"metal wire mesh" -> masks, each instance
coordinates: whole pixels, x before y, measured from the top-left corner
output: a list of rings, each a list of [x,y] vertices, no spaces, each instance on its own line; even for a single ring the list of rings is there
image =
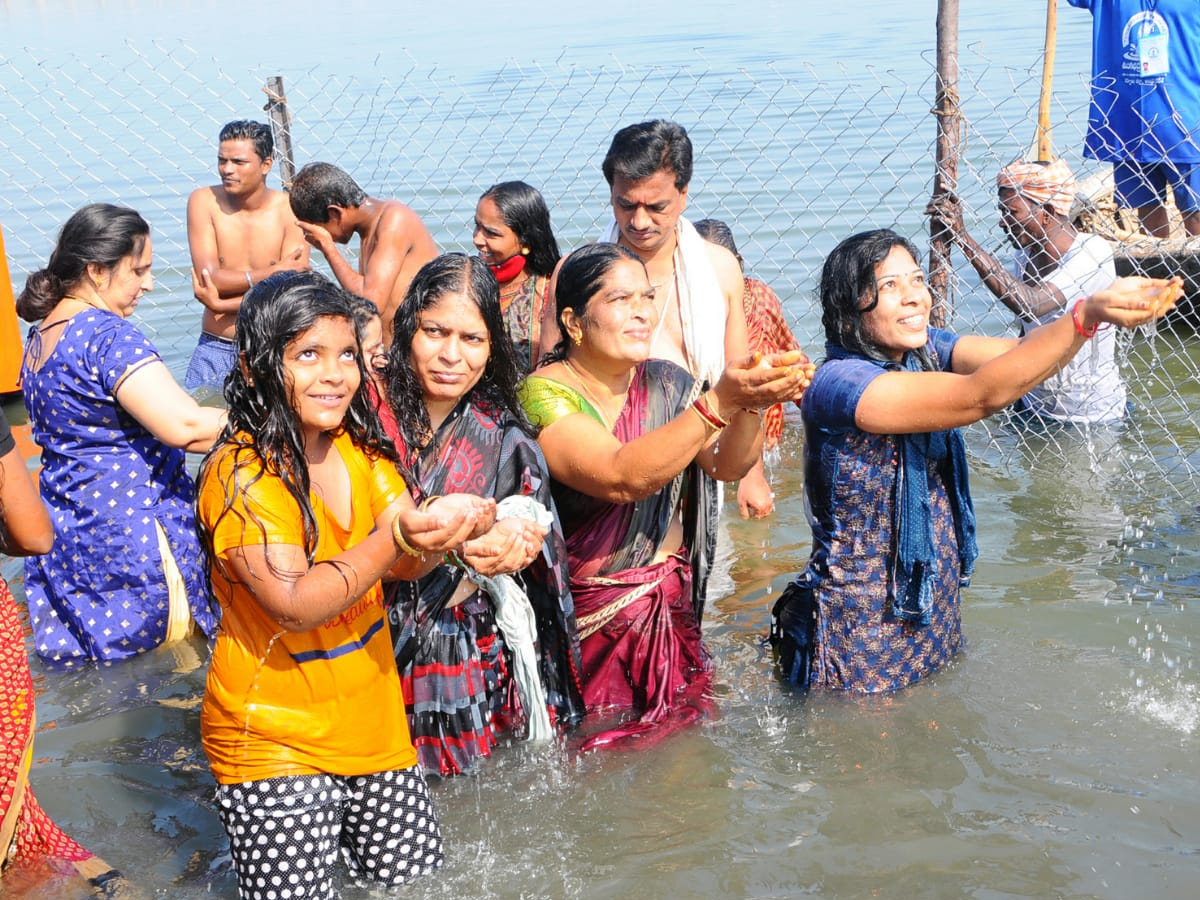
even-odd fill
[[[412,60],[370,79],[345,77],[320,62],[292,72],[227,71],[181,42],[124,46],[119,65],[106,56],[46,59],[24,50],[0,60],[0,84],[23,87],[0,92],[0,212],[17,289],[26,273],[45,264],[60,224],[80,204],[104,200],[134,206],[154,227],[157,289],[140,308],[140,320],[176,374],[182,373],[198,332],[200,307],[191,297],[184,214],[188,193],[214,179],[216,135],[224,121],[265,117],[263,86],[271,75],[284,74],[297,165],[319,159],[343,166],[373,196],[402,199],[420,214],[443,249],[470,250],[471,223],[478,194],[494,182],[521,178],[539,187],[550,204],[557,236],[564,250],[596,237],[610,216],[599,162],[616,128],[655,116],[674,119],[688,127],[697,156],[687,215],[725,219],[733,228],[749,272],[776,288],[798,337],[815,358],[821,356],[820,318],[812,296],[822,259],[839,240],[863,228],[890,226],[927,244],[924,214],[934,173],[933,63],[921,83],[906,82],[887,68],[728,67],[701,56],[685,67],[577,66],[567,61],[510,63],[495,74],[467,81]],[[1090,469],[1102,478],[1155,479],[1154,491],[1195,492],[1200,460],[1196,399],[1200,397],[1200,361],[1191,329],[1163,327],[1121,337],[1118,353],[1135,411],[1123,428],[1028,432],[1001,414],[970,429],[972,453],[999,466],[1029,455]],[[998,65],[972,47],[959,60],[963,120],[958,189],[972,234],[1003,257],[1005,250],[995,213],[994,173],[1030,144],[1041,72]],[[1013,334],[1012,317],[987,293],[960,255],[954,253],[948,326],[963,333]],[[1086,77],[1062,78],[1053,103],[1057,147],[1081,177],[1100,176],[1102,167],[1079,157],[1087,108]]]

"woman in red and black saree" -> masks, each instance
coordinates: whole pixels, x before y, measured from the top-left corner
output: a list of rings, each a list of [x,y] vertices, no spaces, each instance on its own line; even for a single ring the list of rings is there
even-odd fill
[[[675,363],[648,359],[656,328],[661,328],[658,299],[640,259],[617,244],[590,244],[570,254],[559,271],[555,301],[562,338],[547,364],[526,380],[520,394],[550,468],[553,493],[566,537],[570,578],[583,654],[584,701],[604,724],[584,741],[583,749],[646,743],[701,717],[707,705],[712,668],[701,639],[695,584],[703,583],[691,551],[703,543],[688,512],[698,466],[720,480],[739,479],[758,457],[761,436],[757,408],[799,393],[810,375],[807,359],[799,353],[759,361],[750,357],[730,364],[714,387],[698,383]],[[616,722],[604,713],[618,711]]]
[[[584,711],[579,684],[579,652],[562,535],[554,510],[546,464],[516,398],[520,364],[502,318],[497,281],[481,259],[449,252],[424,265],[415,277],[395,317],[384,390],[397,427],[393,436],[411,476],[409,486],[418,500],[459,491],[497,500],[497,521],[482,539],[506,548],[491,577],[484,577],[453,556],[416,582],[398,585],[389,595],[389,616],[415,744],[424,772],[444,775],[461,774],[490,753],[504,731],[538,744],[579,723]]]

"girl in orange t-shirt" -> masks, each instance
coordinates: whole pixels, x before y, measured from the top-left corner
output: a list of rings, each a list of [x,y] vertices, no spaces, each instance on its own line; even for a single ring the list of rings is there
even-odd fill
[[[477,568],[507,565],[533,538],[503,544],[492,532],[494,501],[458,494],[434,499],[418,511],[398,470],[395,449],[382,432],[363,390],[364,362],[353,324],[350,295],[318,275],[267,278],[246,295],[238,318],[238,364],[225,388],[230,424],[200,468],[197,517],[212,587],[223,615],[210,666],[201,719],[203,744],[218,785],[216,803],[229,840],[241,898],[333,896],[333,864],[340,848],[355,879],[391,885],[403,883],[443,865],[439,826],[410,740],[381,597],[381,578],[419,578],[453,549]]]

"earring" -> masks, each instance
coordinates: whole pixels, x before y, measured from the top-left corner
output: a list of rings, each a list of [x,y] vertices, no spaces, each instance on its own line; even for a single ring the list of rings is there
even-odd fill
[[[529,248],[523,246],[521,249],[521,254],[525,256],[528,256],[530,252]]]
[[[571,339],[576,346],[580,346],[582,343],[582,335],[578,334]]]

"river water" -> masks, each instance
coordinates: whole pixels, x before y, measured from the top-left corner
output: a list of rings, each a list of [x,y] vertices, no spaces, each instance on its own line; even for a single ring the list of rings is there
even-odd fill
[[[1069,463],[1006,426],[970,436],[982,559],[963,605],[968,650],[943,673],[889,698],[803,697],[780,687],[761,644],[770,602],[809,553],[799,474],[800,430],[793,419],[773,473],[778,512],[767,522],[728,521],[723,596],[710,601],[704,631],[717,663],[717,715],[710,721],[647,751],[577,758],[563,750],[503,746],[476,776],[433,783],[449,852],[445,871],[393,895],[344,885],[346,898],[786,898],[1193,898],[1200,880],[1200,673],[1197,668],[1200,509],[1193,485],[1158,475],[1157,458],[1198,454],[1148,414],[1157,400],[1197,408],[1195,338],[1168,332],[1136,339],[1157,374],[1135,424],[1143,442],[1121,433],[1045,437],[1070,443]],[[119,76],[144,41],[185,40],[203,66],[337,72],[364,84],[402,76],[389,64],[403,54],[464,83],[486,82],[515,59],[617,66],[631,78],[653,66],[765,67],[846,85],[863,71],[885,68],[915,92],[894,102],[917,121],[928,112],[927,80],[934,41],[934,4],[868,0],[846,7],[769,0],[613,3],[603,10],[537,1],[515,8],[469,3],[417,11],[364,2],[325,4],[298,0],[268,15],[227,1],[127,3],[49,2],[0,6],[0,51],[59,60],[101,54]],[[68,832],[130,876],[129,896],[190,899],[237,896],[197,728],[207,648],[200,642],[162,649],[116,667],[49,672],[35,661],[40,722],[32,784],[44,807]],[[911,199],[927,188],[927,169],[900,176],[918,187],[897,197],[886,170],[853,205],[808,181],[774,207],[745,196],[718,162],[708,184],[693,187],[693,204],[732,210],[745,231],[751,210],[800,247],[777,266],[797,333],[812,348],[811,269],[829,247],[867,219],[918,233],[922,220]],[[1020,72],[1038,66],[1045,7],[1037,1],[995,4],[963,0],[961,42]],[[187,268],[160,253],[160,292],[144,314],[176,373],[185,365],[193,323],[167,311]],[[1063,6],[1057,68],[1070,108],[1088,64],[1088,18]],[[0,188],[0,210],[35,210],[19,184],[75,198],[75,185],[30,154],[31,180],[12,175]],[[27,871],[0,887],[3,897],[78,896],[63,884],[35,884]],[[16,280],[48,250],[44,239],[10,246]],[[570,245],[593,229],[603,208],[565,215]],[[37,92],[27,83],[5,83],[7,102],[19,107]],[[471,205],[456,196],[443,221],[467,222]],[[1012,68],[984,73],[995,99]],[[112,140],[117,147],[153,139],[131,128]],[[5,559],[3,571],[20,595],[19,564]],[[444,246],[466,245],[447,225],[436,235]],[[1078,122],[1057,132],[1064,147],[1078,135]],[[1148,452],[1143,472],[1122,463]],[[147,188],[182,198],[182,186]]]

